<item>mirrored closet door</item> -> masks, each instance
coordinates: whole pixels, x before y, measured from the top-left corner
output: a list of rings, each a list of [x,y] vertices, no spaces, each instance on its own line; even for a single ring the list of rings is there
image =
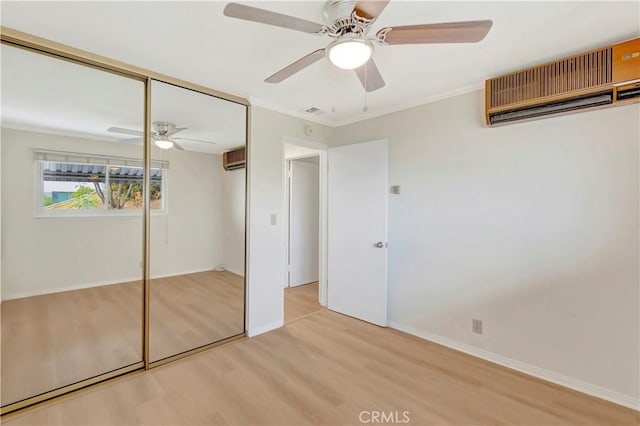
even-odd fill
[[[1,49],[0,233],[1,396],[2,414],[118,375],[162,364],[193,350],[200,350],[245,333],[245,230],[247,107],[242,99],[226,100],[203,92],[218,94],[211,89],[194,90],[154,80],[138,72],[86,58],[92,66],[29,48],[33,45],[4,40]]]
[[[1,237],[2,241],[1,294],[1,402],[4,406],[107,373],[142,366],[143,224],[143,145],[141,137],[132,142],[113,130],[117,128],[142,131],[144,119],[144,82],[43,54],[3,44],[1,48],[2,103],[1,130]]]
[[[244,333],[245,178],[244,155],[246,136],[246,106],[158,81],[152,81],[151,91],[152,145],[152,175],[157,177],[151,188],[150,255],[150,362],[155,362]]]

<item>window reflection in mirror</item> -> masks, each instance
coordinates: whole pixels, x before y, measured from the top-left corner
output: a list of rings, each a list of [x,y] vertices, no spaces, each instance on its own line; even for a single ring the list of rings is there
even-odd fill
[[[108,130],[113,127],[142,130],[143,126],[144,84],[140,81],[2,44],[1,49],[1,205],[2,266],[1,271],[1,371],[1,403],[5,405],[140,362],[142,358],[142,228],[141,191],[143,147],[141,141],[125,144],[121,135]],[[155,179],[158,208],[162,208],[163,168],[157,167]],[[124,211],[128,214],[119,218],[116,213]]]

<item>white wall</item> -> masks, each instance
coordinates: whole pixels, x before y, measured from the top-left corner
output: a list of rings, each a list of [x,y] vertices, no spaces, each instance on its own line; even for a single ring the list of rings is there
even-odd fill
[[[390,139],[390,184],[401,186],[401,195],[390,195],[389,218],[389,314],[391,324],[402,329],[535,372],[601,396],[631,404],[639,398],[640,321],[639,290],[639,142],[640,106],[634,105],[487,129],[483,122],[483,93],[479,91],[340,128],[335,136],[340,144],[383,138]],[[484,320],[484,335],[471,333],[471,318]]]
[[[245,198],[246,176],[246,168],[227,171],[224,171],[222,175],[223,189],[222,201],[223,205],[223,239],[222,252],[223,266],[228,270],[236,274],[244,276],[245,258]]]
[[[318,157],[312,157],[315,161],[314,163],[304,159],[291,161],[289,236],[290,245],[289,250],[290,269],[289,274],[289,286],[295,286],[319,281],[319,232],[320,228],[319,219],[320,198],[319,185],[319,170]]]
[[[168,182],[168,211],[166,215],[152,216],[151,227],[151,278],[182,274],[213,269],[224,264],[223,245],[225,238],[223,228],[223,218],[227,207],[223,202],[223,169],[221,156],[196,152],[153,149],[152,158],[169,161]]]
[[[284,209],[283,142],[284,137],[327,143],[333,139],[334,129],[258,107],[254,105],[251,109],[249,164],[249,206],[250,211],[248,263],[248,285],[247,312],[248,332],[250,336],[281,326],[283,322],[284,240],[283,213]],[[305,124],[313,127],[313,138],[306,137],[304,133]],[[271,226],[271,217],[276,214],[276,224]]]
[[[303,146],[292,144],[294,143],[284,143],[284,159],[292,159],[312,156],[319,155],[319,150]]]
[[[2,217],[2,297],[6,299],[68,289],[140,279],[142,252],[142,215],[136,217],[56,218],[34,219],[34,148],[141,158],[140,146],[127,146],[106,142],[6,129],[2,129],[2,204],[5,208]],[[162,157],[170,162],[168,178],[168,214],[153,216],[151,224],[151,262],[152,276],[164,276],[211,269],[222,263],[221,244],[222,169],[220,156],[171,150],[161,151],[154,152],[154,158]]]

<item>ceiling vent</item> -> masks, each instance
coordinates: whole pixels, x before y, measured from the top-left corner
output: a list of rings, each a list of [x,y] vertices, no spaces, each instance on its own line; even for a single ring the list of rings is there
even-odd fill
[[[315,107],[310,107],[304,110],[305,112],[313,114],[321,112],[321,110],[319,108]]]
[[[497,77],[486,81],[486,105],[485,109],[487,124],[491,126],[541,118],[547,116],[570,113],[595,108],[640,102],[640,38],[632,40]]]

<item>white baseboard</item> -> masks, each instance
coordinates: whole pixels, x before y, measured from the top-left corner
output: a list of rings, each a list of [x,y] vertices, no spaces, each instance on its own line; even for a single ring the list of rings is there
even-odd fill
[[[226,268],[226,270],[234,274],[239,276],[244,277],[244,270],[231,267]]]
[[[272,323],[256,327],[249,327],[248,331],[247,332],[248,337],[254,337],[261,334],[265,333],[278,328],[282,327],[284,323],[280,320]]]
[[[388,326],[395,329],[448,347],[529,375],[550,382],[587,394],[602,399],[636,410],[640,410],[640,400],[633,397],[567,376],[538,367],[530,364],[509,358],[474,346],[459,342],[405,325],[393,321],[389,321]]]
[[[11,293],[7,296],[6,294],[2,294],[2,301],[6,301],[16,299],[62,292],[86,289],[91,288],[125,283],[129,282],[142,281],[142,277],[140,276],[133,278],[124,278],[113,280],[77,285],[34,290],[21,292]],[[189,270],[163,275],[153,276],[152,279],[165,278],[196,273],[211,271],[214,268],[206,268],[204,269]]]
[[[116,280],[97,282],[87,284],[68,286],[63,286],[52,288],[42,289],[20,292],[12,293],[7,296],[3,294],[2,301],[6,301],[16,299],[49,294],[78,290],[111,285],[117,284],[121,284],[129,282],[142,281],[142,277],[138,277],[134,278],[124,278]]]

